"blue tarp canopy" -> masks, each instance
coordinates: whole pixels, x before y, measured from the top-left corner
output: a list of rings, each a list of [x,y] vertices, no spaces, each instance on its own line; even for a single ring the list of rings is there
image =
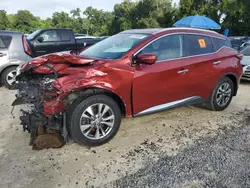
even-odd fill
[[[192,16],[186,17],[178,21],[173,25],[176,27],[189,27],[205,29],[221,29],[221,26],[217,23],[211,19],[207,17],[203,16],[195,15],[197,16]]]

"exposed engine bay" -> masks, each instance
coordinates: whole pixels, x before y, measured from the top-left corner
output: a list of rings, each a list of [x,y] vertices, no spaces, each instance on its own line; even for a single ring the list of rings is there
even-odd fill
[[[80,70],[79,74],[82,78],[86,78],[86,72],[82,68],[94,60],[84,60],[78,64],[73,66],[68,63],[67,57],[71,58],[70,61],[73,62],[72,58],[76,57],[66,54],[60,55],[55,55],[55,54],[34,59],[33,61],[19,67],[17,71],[18,73],[13,89],[18,89],[18,93],[16,95],[16,99],[12,105],[14,106],[21,105],[21,114],[20,119],[24,131],[28,131],[30,134],[30,143],[33,147],[33,149],[54,148],[62,147],[69,139],[66,124],[66,119],[65,104],[69,101],[63,101],[64,96],[69,92],[62,92],[62,87],[57,79],[64,78],[71,74],[69,72],[75,69]],[[75,80],[69,77],[72,82],[81,80],[76,75]],[[67,91],[71,91],[77,85],[73,84],[69,84],[73,87]]]
[[[65,113],[63,112],[49,116],[44,115],[44,104],[56,98],[57,94],[51,84],[56,78],[56,75],[36,75],[27,73],[26,75],[19,78],[18,84],[15,85],[18,90],[17,99],[14,101],[13,106],[20,105],[22,104],[21,109],[21,114],[20,118],[22,127],[23,125],[23,130],[29,132],[31,137],[30,140],[30,146],[31,144],[35,150],[41,148],[41,144],[45,144],[44,147],[50,147],[45,145],[49,144],[43,140],[44,143],[38,143],[39,137],[44,137],[44,135],[49,134],[49,136],[54,135],[54,139],[58,140],[56,145],[52,147],[59,147],[63,146],[67,137],[67,133],[63,133],[63,128],[65,117]],[[63,134],[65,137],[63,138]]]

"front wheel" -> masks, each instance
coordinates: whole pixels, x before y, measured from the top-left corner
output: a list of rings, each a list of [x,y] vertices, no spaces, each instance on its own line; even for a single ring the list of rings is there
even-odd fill
[[[80,104],[75,104],[75,107],[71,114],[70,120],[69,131],[72,138],[78,143],[82,145],[95,146],[103,144],[107,142],[114,137],[118,130],[120,126],[121,120],[121,112],[119,107],[115,101],[111,98],[105,95],[96,95],[87,98],[83,100]]]
[[[217,84],[213,92],[209,98],[207,102],[207,107],[212,110],[219,111],[221,111],[227,108],[231,101],[233,96],[234,90],[234,85],[231,79],[227,77],[223,77]]]

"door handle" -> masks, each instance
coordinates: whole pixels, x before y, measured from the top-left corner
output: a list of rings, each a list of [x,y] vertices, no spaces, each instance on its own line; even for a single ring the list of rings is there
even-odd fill
[[[221,61],[217,61],[212,64],[217,65],[221,63]]]
[[[184,69],[184,70],[179,71],[176,73],[180,74],[185,73],[189,71],[188,69]]]
[[[0,53],[0,57],[6,56],[8,54],[2,53]]]

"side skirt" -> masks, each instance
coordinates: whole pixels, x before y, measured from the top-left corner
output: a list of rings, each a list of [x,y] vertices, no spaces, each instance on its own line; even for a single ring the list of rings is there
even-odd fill
[[[204,102],[206,100],[203,98],[198,96],[195,96],[191,97],[180,100],[167,103],[155,106],[147,109],[132,116],[135,117],[136,117],[153,113],[169,109],[182,106],[189,104],[189,105],[194,104],[196,104]]]

